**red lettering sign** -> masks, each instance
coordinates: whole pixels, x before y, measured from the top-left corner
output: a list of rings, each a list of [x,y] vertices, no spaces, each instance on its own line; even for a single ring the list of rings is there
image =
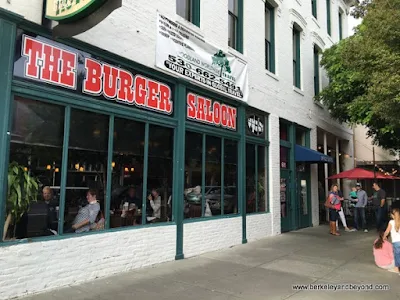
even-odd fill
[[[27,57],[25,64],[24,76],[30,78],[37,79],[51,84],[73,89],[76,89],[77,63],[77,55],[71,52],[43,42],[24,35],[23,37],[22,56]]]
[[[187,118],[196,121],[204,123],[211,124],[215,126],[220,126],[227,129],[236,130],[237,109],[234,107],[219,103],[218,101],[213,101],[204,97],[189,93],[187,96]]]
[[[89,57],[85,57],[84,61],[85,75],[82,84],[82,92],[89,95],[96,96],[102,96],[107,99],[118,101],[126,104],[133,105],[160,112],[167,114],[171,114],[173,110],[172,93],[170,87],[167,85],[140,75],[135,75],[124,69],[101,62]],[[52,84],[77,90],[77,75],[78,65],[77,54],[28,36],[23,35],[22,55],[27,58],[25,64],[24,75],[25,77],[46,82]]]

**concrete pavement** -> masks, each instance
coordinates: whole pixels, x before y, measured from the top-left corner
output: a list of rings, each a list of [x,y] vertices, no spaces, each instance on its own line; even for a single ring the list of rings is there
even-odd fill
[[[216,252],[208,253],[198,257],[163,264],[110,277],[25,298],[30,300],[87,299],[99,300],[136,299],[146,300],[177,299],[269,299],[311,300],[316,299],[367,299],[392,300],[400,298],[400,276],[380,269],[373,264],[372,246],[376,233],[353,232],[349,233],[341,232],[343,236],[337,237],[329,235],[327,225],[297,231]],[[361,288],[368,284],[386,284],[391,288],[387,291],[299,291],[293,289],[293,285],[306,284],[346,284],[348,283],[356,284]]]

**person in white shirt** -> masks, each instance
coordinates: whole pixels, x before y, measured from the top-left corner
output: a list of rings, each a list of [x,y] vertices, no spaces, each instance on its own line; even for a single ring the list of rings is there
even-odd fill
[[[149,202],[151,207],[153,211],[152,217],[156,219],[160,219],[161,217],[161,197],[156,189],[152,189],[151,193],[148,197]]]
[[[390,220],[386,230],[384,234],[383,239],[386,240],[390,232],[390,234],[393,248],[394,259],[395,263],[395,266],[397,269],[398,274],[400,270],[400,208],[395,207],[397,208],[393,208],[391,216],[393,220]]]

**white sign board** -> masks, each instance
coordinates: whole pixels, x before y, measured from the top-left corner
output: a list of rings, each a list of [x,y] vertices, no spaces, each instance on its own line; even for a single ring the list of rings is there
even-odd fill
[[[247,102],[248,96],[248,66],[244,61],[207,43],[200,37],[185,27],[158,13],[157,21],[156,67],[160,68],[164,70],[218,92],[230,97]]]

